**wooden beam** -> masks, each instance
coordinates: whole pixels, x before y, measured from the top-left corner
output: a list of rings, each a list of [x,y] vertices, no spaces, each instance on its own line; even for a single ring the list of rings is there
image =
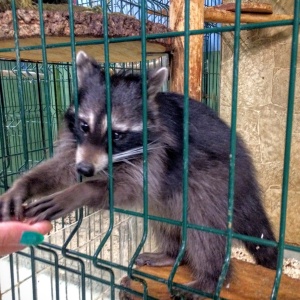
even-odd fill
[[[152,10],[148,9],[147,12],[149,14],[150,14],[158,16],[162,16],[167,17],[169,16],[169,14],[168,10],[164,9],[158,10]]]
[[[21,60],[40,61],[43,59],[42,53],[40,33],[40,19],[38,10],[17,9],[17,19],[19,31],[19,39],[20,47],[25,47],[38,46],[33,49],[21,51]],[[69,14],[66,6],[52,5],[52,7],[56,6],[58,10],[44,10],[43,15],[44,27],[46,35],[46,45],[52,45],[70,42]],[[76,43],[83,41],[88,42],[96,39],[103,38],[103,17],[102,13],[87,11],[74,11],[74,31]],[[110,38],[126,36],[140,36],[141,21],[133,17],[118,13],[110,13],[108,16],[108,34]],[[140,41],[110,43],[110,62],[137,62],[141,60],[141,45]],[[4,12],[0,12],[0,48],[15,48],[12,11],[9,10]],[[166,38],[162,39],[147,39],[147,59],[155,59],[160,57],[171,50],[172,44],[172,38]],[[64,47],[51,47],[47,48],[47,56],[48,62],[68,62],[72,60],[71,51],[70,46]],[[76,51],[83,50],[100,62],[104,62],[104,49],[103,44],[77,46]],[[146,26],[147,34],[164,33],[170,31],[167,27],[161,24],[148,21]],[[15,59],[15,52],[0,52],[0,58],[9,59]]]
[[[250,13],[255,13],[272,14],[273,12],[273,8],[271,4],[263,3],[241,3],[241,12]],[[236,4],[234,3],[225,3],[227,4],[223,4],[215,6],[214,5],[215,8],[224,10],[229,11],[235,12]]]
[[[235,12],[227,11],[222,9],[218,9],[214,7],[205,7],[204,12],[204,18],[205,22],[224,23],[234,23],[235,21]],[[241,16],[241,23],[250,23],[267,22],[281,20],[291,20],[293,19],[293,15],[282,15],[272,14],[250,13],[242,13]]]
[[[189,60],[189,96],[200,101],[201,99],[201,90],[202,68],[203,35],[196,35],[189,38],[190,43]],[[178,37],[174,39],[173,50],[170,63],[171,71],[170,90],[179,93],[184,93],[184,37]],[[170,5],[170,28],[174,31],[184,31],[184,0],[171,0]],[[204,25],[204,0],[190,0],[190,29],[202,29]]]
[[[228,285],[223,287],[221,293],[222,298],[235,300],[246,299],[270,299],[276,271],[235,259],[232,259],[233,273],[232,279]],[[300,299],[300,280],[291,278],[284,274],[283,273],[278,295],[278,300],[287,300]],[[148,295],[157,299],[164,300],[170,300],[171,298],[167,285],[150,279],[142,278],[146,280],[148,291]],[[156,276],[161,278],[168,279],[172,267],[154,267],[144,266],[138,268],[139,271]],[[191,271],[186,265],[181,265],[177,271],[174,280],[175,283],[185,284],[194,280]],[[134,290],[143,293],[143,286],[138,282],[129,280],[128,277],[122,279],[121,284]],[[129,299],[134,300],[141,299],[125,292],[122,295],[121,299]]]

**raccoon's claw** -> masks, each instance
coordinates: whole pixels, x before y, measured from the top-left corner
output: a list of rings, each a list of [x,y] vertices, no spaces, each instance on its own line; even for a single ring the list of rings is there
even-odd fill
[[[72,211],[77,208],[74,201],[70,203],[68,196],[62,191],[45,197],[31,203],[25,208],[24,212],[24,216],[30,219],[32,223],[45,220],[52,221],[61,217],[65,216]]]
[[[8,190],[8,192],[1,196],[0,199],[0,221],[21,220],[25,217],[24,216],[23,210],[24,210],[22,203],[23,203],[23,199],[19,196],[15,196],[10,192]]]
[[[50,221],[58,218],[64,214],[60,212],[64,211],[63,210],[57,202],[52,198],[46,197],[32,203],[28,205],[25,209],[24,213],[25,217],[30,219],[32,223],[34,223],[45,220],[49,220]]]

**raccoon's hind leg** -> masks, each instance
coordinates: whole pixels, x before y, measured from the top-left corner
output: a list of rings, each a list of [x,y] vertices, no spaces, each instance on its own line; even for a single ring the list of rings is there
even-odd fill
[[[148,252],[144,252],[139,255],[134,263],[138,266],[148,265],[149,266],[172,266],[175,262],[175,258],[174,258],[163,252],[153,253]]]
[[[193,276],[195,280],[186,284],[189,287],[200,290],[205,293],[214,293],[222,270],[223,262],[224,264],[226,239],[220,235],[190,229],[188,232],[188,236],[185,259],[187,264],[192,271]],[[177,289],[175,290],[185,299],[201,299],[201,296],[193,294]],[[226,278],[226,282],[230,279],[232,270],[230,266]]]
[[[153,253],[148,252],[142,253],[138,256],[135,263],[139,266],[145,265],[154,266],[170,266],[174,264],[180,248],[180,230],[174,226],[154,221],[150,223],[155,237],[157,248],[157,252]]]
[[[217,285],[219,277],[221,273],[225,255],[225,238],[215,234],[202,232],[197,230],[193,230],[189,229],[185,254],[181,263],[188,265],[193,275],[194,280],[186,284],[188,286],[194,289],[202,291],[206,293],[213,293]],[[154,231],[159,243],[159,253],[143,253],[137,258],[136,263],[138,265],[160,266],[173,265],[181,247],[181,242],[180,229],[174,226],[169,227],[165,224],[162,224],[153,228],[160,230]],[[174,290],[174,297],[179,296],[185,299],[200,299],[203,297],[176,288]],[[228,271],[227,278],[230,278],[231,270]]]

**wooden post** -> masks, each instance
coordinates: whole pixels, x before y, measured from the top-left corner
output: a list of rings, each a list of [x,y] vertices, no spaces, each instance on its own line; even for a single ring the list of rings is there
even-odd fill
[[[202,64],[203,42],[203,35],[190,36],[189,68],[189,96],[200,101],[201,97]],[[184,80],[184,37],[175,37],[174,42],[173,54],[171,57],[171,72],[170,89],[172,92],[183,93],[184,91],[183,78]],[[171,0],[170,5],[170,28],[174,31],[184,31],[184,0]],[[190,0],[190,30],[195,29],[202,29],[204,25],[204,0]]]

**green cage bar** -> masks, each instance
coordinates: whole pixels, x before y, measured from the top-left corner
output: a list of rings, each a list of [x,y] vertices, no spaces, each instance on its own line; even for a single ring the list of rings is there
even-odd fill
[[[40,29],[42,48],[42,56],[43,60],[42,60],[44,71],[45,77],[44,84],[45,94],[47,122],[48,124],[47,128],[48,132],[49,142],[48,147],[50,156],[53,156],[53,150],[52,129],[52,120],[50,110],[51,104],[50,100],[49,83],[49,79],[47,70],[48,70],[47,54],[46,49],[46,40],[44,26],[44,21],[40,22]],[[42,0],[38,0],[40,1],[38,3],[40,20],[43,20],[43,4]]]
[[[181,226],[182,236],[181,247],[169,277],[168,280],[168,286],[170,291],[172,291],[172,288],[174,277],[179,265],[183,258],[185,252],[187,239],[187,223],[188,219],[187,217],[188,213],[187,209],[188,205],[188,181],[189,161],[188,157],[189,151],[189,53],[190,49],[189,38],[190,37],[189,33],[190,23],[189,19],[190,9],[190,2],[185,0],[184,5],[185,14],[184,25],[184,89],[184,100],[183,123],[183,161],[182,192],[183,195],[182,200],[182,221]]]
[[[18,25],[16,21],[16,4],[15,0],[11,2],[12,6],[13,18],[14,34],[15,50],[16,54],[16,58],[18,77],[18,92],[20,111],[20,116],[22,124],[22,128],[23,132],[22,136],[23,144],[24,166],[25,170],[29,169],[28,168],[28,158],[27,137],[27,132],[25,118],[25,112],[24,103],[21,101],[24,99],[23,88],[21,71],[20,62],[20,52],[18,38],[19,40],[18,33]]]
[[[10,256],[9,260],[11,288],[11,299],[18,299],[18,278],[15,267],[18,259],[27,259],[31,266],[31,286],[33,299],[38,299],[38,280],[39,264],[44,264],[53,270],[52,299],[65,299],[59,286],[62,271],[79,279],[79,299],[93,299],[97,295],[87,293],[94,283],[106,287],[111,299],[118,299],[118,292],[122,290],[145,299],[155,299],[149,295],[147,283],[142,277],[166,284],[171,292],[175,288],[182,288],[213,299],[219,299],[229,265],[231,255],[233,238],[273,247],[279,247],[279,256],[271,299],[277,299],[282,275],[284,250],[289,250],[300,253],[300,247],[285,243],[285,239],[288,199],[288,193],[291,153],[298,45],[300,0],[294,0],[294,19],[251,24],[240,24],[242,0],[235,1],[236,20],[234,25],[210,27],[197,30],[190,30],[189,23],[190,0],[185,0],[185,27],[183,31],[157,34],[149,34],[146,30],[146,22],[151,20],[168,26],[168,18],[161,12],[169,10],[169,1],[123,1],[77,1],[78,5],[93,7],[101,4],[103,15],[103,37],[87,41],[76,41],[73,0],[68,1],[68,8],[70,28],[70,41],[54,44],[47,43],[43,22],[41,22],[41,46],[20,46],[17,19],[16,0],[12,0],[12,7],[15,48],[0,47],[0,53],[16,52],[15,62],[0,61],[1,68],[9,69],[13,62],[16,66],[16,80],[18,104],[22,131],[21,136],[22,141],[15,147],[16,151],[12,152],[10,147],[14,140],[10,135],[7,121],[8,102],[3,99],[14,99],[14,92],[0,74],[0,129],[1,135],[0,142],[1,156],[0,183],[1,193],[8,188],[19,174],[52,155],[54,150],[54,141],[63,111],[73,99],[77,115],[78,109],[76,62],[76,53],[79,46],[93,45],[104,46],[104,66],[106,87],[108,141],[108,177],[109,203],[108,226],[96,247],[86,252],[78,246],[73,248],[72,243],[80,237],[80,231],[84,223],[93,213],[83,209],[76,213],[76,223],[60,244],[50,241],[38,247]],[[279,26],[292,26],[293,30],[289,81],[284,160],[280,216],[279,243],[235,233],[232,228],[233,219],[236,141],[238,101],[238,93],[241,33],[247,30],[281,27]],[[228,192],[228,208],[227,231],[188,223],[188,211],[189,115],[189,38],[194,35],[220,34],[232,31],[234,39],[233,79],[231,109],[231,132]],[[156,65],[157,61],[151,63],[147,60],[147,42],[152,39],[180,37],[184,36],[184,102],[183,177],[182,220],[175,220],[148,215],[148,154],[147,143],[148,139],[147,124],[147,70],[150,65]],[[111,100],[110,70],[129,70],[133,72],[137,70],[142,74],[143,128],[143,212],[138,212],[114,207],[114,185],[113,178]],[[199,230],[227,237],[226,257],[216,291],[213,295],[190,289],[183,285],[174,282],[174,277],[184,256],[188,230]],[[135,259],[147,245],[146,239],[151,237],[149,221],[161,222],[181,227],[182,235],[182,243],[180,251],[168,279],[148,274],[134,268]],[[142,227],[141,234],[136,236],[135,244],[126,265],[101,256],[107,244],[112,243],[115,237],[114,228],[123,222],[115,218],[120,215],[136,221]],[[220,93],[221,61],[220,53],[207,53],[206,59],[213,65],[206,65],[203,71],[203,94],[202,101],[220,113],[219,97]],[[141,32],[139,36],[109,38],[108,16],[111,12],[127,14],[141,20]],[[141,44],[141,61],[134,64],[114,64],[110,62],[110,44],[139,40]],[[34,65],[36,77],[32,82],[34,87],[30,89],[24,76],[20,52],[29,50],[42,50],[42,62]],[[38,95],[39,106],[37,110],[40,120],[40,128],[37,135],[41,142],[34,147],[31,143],[34,139],[30,122],[30,104],[27,99],[33,91]],[[47,49],[62,48],[67,46],[71,50],[72,63],[52,64],[47,57]],[[132,279],[140,282],[144,288],[142,293],[123,287],[118,281],[119,272],[128,275]],[[43,0],[38,0],[38,9],[41,20],[43,15]],[[25,163],[20,170],[12,170],[18,165],[21,155]],[[56,226],[67,227],[64,219]],[[93,270],[101,271],[104,276],[98,276]],[[73,262],[68,265],[63,260]],[[49,255],[46,259],[41,253]],[[73,279],[68,278],[71,284]],[[66,75],[68,79],[63,81]]]
[[[226,255],[221,275],[218,284],[214,299],[218,299],[220,296],[221,289],[225,279],[229,267],[231,254],[232,245],[233,221],[234,216],[233,212],[234,204],[234,195],[235,173],[236,147],[236,137],[237,115],[238,91],[239,57],[240,35],[240,27],[241,5],[241,1],[237,0],[235,4],[235,9],[236,15],[235,20],[234,43],[233,81],[232,92],[232,100],[231,123],[230,150],[229,174],[228,191],[228,206],[227,233]]]
[[[99,254],[106,242],[110,236],[114,225],[114,206],[113,183],[113,173],[112,150],[112,132],[111,109],[111,99],[109,67],[109,47],[108,38],[107,9],[108,11],[107,4],[104,0],[103,6],[103,10],[104,40],[104,50],[105,60],[104,67],[105,71],[106,93],[107,124],[108,146],[108,167],[109,181],[108,185],[109,195],[109,227],[105,236],[101,242],[95,253],[93,257],[93,264],[99,268],[107,271],[110,275],[111,297],[113,299],[115,299],[115,290],[114,286],[115,282],[115,278],[114,273],[111,268],[102,266],[98,263],[97,258]]]
[[[286,125],[285,150],[284,157],[284,163],[282,185],[281,211],[280,218],[279,242],[278,246],[279,252],[276,274],[274,282],[274,286],[272,292],[271,299],[277,299],[282,273],[283,263],[283,258],[285,246],[285,239],[286,223],[287,213],[288,193],[289,173],[291,150],[292,133],[293,117],[294,105],[295,93],[296,71],[296,67],[298,51],[299,18],[300,6],[300,2],[295,0],[294,9],[294,15],[293,30],[292,41],[291,56],[290,75],[289,82],[288,101]]]

